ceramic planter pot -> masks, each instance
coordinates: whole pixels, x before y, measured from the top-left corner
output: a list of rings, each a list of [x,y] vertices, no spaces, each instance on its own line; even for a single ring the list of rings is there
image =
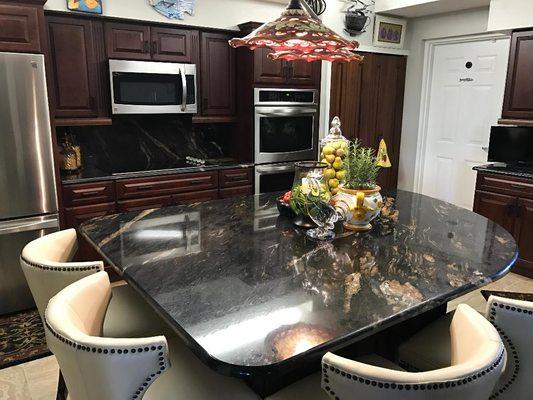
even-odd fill
[[[374,189],[362,190],[354,190],[341,187],[339,192],[332,200],[336,208],[341,210],[345,217],[344,227],[349,230],[364,231],[370,230],[373,226],[369,223],[376,218],[380,213],[383,203],[382,197],[380,193],[381,188],[377,185]]]

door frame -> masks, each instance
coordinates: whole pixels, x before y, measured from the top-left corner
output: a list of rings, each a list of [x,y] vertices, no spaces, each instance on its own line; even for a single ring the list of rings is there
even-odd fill
[[[417,135],[417,146],[415,164],[414,191],[418,193],[422,193],[423,177],[426,154],[426,148],[428,132],[429,106],[429,101],[431,97],[431,84],[433,77],[433,68],[434,54],[437,46],[491,40],[508,40],[510,45],[511,35],[506,33],[489,33],[474,35],[462,36],[447,38],[426,40],[424,46],[424,54],[422,84],[422,88],[419,111],[419,121]],[[504,75],[507,76],[507,67]],[[503,98],[502,100],[502,109],[503,107]]]

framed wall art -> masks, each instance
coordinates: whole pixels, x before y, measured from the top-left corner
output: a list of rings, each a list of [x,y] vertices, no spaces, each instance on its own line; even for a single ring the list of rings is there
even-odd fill
[[[407,24],[407,20],[399,18],[396,18],[379,15],[375,15],[373,39],[373,46],[402,49],[404,46],[405,33]]]
[[[97,14],[102,14],[102,0],[67,0],[67,8],[72,11],[76,11],[81,12]]]

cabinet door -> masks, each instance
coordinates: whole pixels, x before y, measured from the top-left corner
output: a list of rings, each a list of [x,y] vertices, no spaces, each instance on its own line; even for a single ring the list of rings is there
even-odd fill
[[[477,190],[475,194],[474,205],[473,211],[495,222],[500,225],[513,235],[514,232],[516,201],[516,197],[481,191]]]
[[[105,23],[105,39],[108,58],[120,59],[147,60],[151,60],[150,37],[150,29],[148,26],[122,23]]]
[[[287,83],[291,85],[304,86],[308,86],[319,87],[320,83],[321,64],[322,63],[318,62],[294,61],[288,63],[289,71],[288,76]]]
[[[533,76],[531,72],[533,64],[533,31],[525,32],[514,32],[512,36],[510,56],[502,116],[505,118],[528,119],[533,119]]]
[[[41,46],[39,32],[39,11],[37,7],[13,5],[5,5],[0,5],[0,51],[19,52],[41,52]]]
[[[198,59],[198,31],[184,30],[180,29],[157,27],[151,27],[152,51],[152,59],[156,61],[181,62],[184,63],[196,63]]]
[[[254,80],[256,84],[285,84],[287,79],[288,69],[286,62],[279,60],[272,60],[267,56],[273,50],[266,48],[259,48],[254,51]]]
[[[162,197],[157,197],[137,199],[121,201],[118,202],[118,212],[122,212],[139,211],[149,209],[153,209],[160,208],[168,206],[172,204],[172,200],[171,196],[160,196]]]
[[[515,236],[518,242],[520,259],[519,262],[520,266],[525,267],[528,271],[529,275],[533,275],[533,200],[520,199],[518,201],[518,214],[515,232]]]
[[[52,88],[55,105],[55,117],[98,117],[98,97],[100,93],[100,84],[97,69],[100,65],[97,57],[95,44],[103,38],[95,36],[95,26],[98,22],[86,19],[66,17],[47,17],[50,41],[52,70],[54,83]]]
[[[228,40],[232,37],[226,34],[216,33],[201,33],[201,86],[202,100],[201,113],[206,116],[232,116],[235,112],[235,50],[228,45]]]

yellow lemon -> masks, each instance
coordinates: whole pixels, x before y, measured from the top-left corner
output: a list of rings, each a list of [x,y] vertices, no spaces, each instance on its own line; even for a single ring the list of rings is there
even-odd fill
[[[336,160],[332,165],[335,170],[339,170],[343,169],[343,164],[341,160],[339,158],[339,161]]]
[[[331,167],[331,165],[324,157],[321,161],[321,163],[325,164],[329,167],[327,168]]]
[[[327,156],[327,155],[332,154],[336,151],[335,150],[331,145],[326,145],[323,149],[323,154]]]
[[[333,188],[330,190],[332,195],[336,195],[339,191],[339,190],[338,186],[337,188]]]
[[[334,154],[327,154],[325,158],[329,164],[332,164],[335,160],[336,158]]]
[[[338,179],[332,178],[334,179],[329,179],[328,183],[330,188],[333,189],[338,187],[339,183]]]
[[[335,169],[331,168],[329,168],[325,170],[324,174],[324,178],[329,180],[330,179],[335,178],[336,174],[336,173]]]
[[[340,148],[336,150],[335,154],[339,157],[343,157],[345,154],[345,150],[341,148]]]
[[[345,170],[340,170],[336,172],[336,178],[340,181],[341,181],[345,178],[346,172]]]

